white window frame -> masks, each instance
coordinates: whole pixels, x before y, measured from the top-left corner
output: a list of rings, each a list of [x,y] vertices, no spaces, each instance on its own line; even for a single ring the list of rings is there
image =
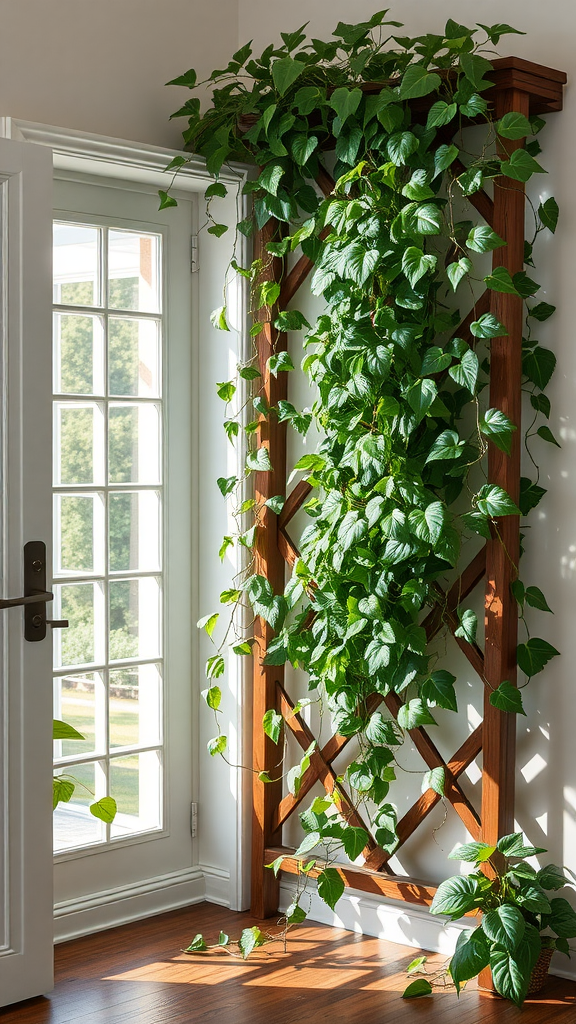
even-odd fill
[[[49,147],[53,154],[53,166],[59,176],[73,178],[79,173],[82,180],[101,185],[112,179],[166,189],[173,177],[165,172],[166,163],[182,152],[9,117],[0,117],[0,137]],[[228,735],[229,785],[236,807],[234,821],[226,820],[229,865],[200,862],[199,867],[204,876],[206,898],[240,911],[249,907],[250,883],[251,773],[238,766],[251,764],[250,658],[229,658],[228,680],[233,702],[222,725]],[[212,766],[200,765],[207,756],[199,727],[198,693],[204,676],[202,643],[194,629],[192,638],[194,678],[193,741],[197,744],[193,789],[202,799],[201,778]],[[252,355],[248,325],[248,291],[244,281],[238,278],[238,286],[233,289],[229,318],[236,327],[236,360],[243,361]],[[191,155],[190,163],[179,171],[175,186],[178,192],[202,194],[213,179],[201,157]],[[199,566],[199,512],[200,490],[214,481],[199,481],[198,414],[194,410],[193,477],[192,505],[194,513],[192,549],[195,565]],[[238,221],[249,215],[249,200],[241,194],[250,169],[239,164],[222,168],[219,179],[238,192],[236,211]],[[243,476],[245,448],[241,443],[230,454],[227,471]],[[237,258],[244,267],[251,262],[251,243],[241,236],[237,245]],[[192,597],[193,619],[206,611],[199,593],[200,581],[196,573]],[[208,263],[215,261],[211,248],[215,240],[201,235],[199,246],[200,267],[208,249]],[[241,548],[234,556],[233,572],[239,572],[248,554]],[[223,847],[216,830],[211,849]],[[239,407],[245,407],[244,394],[239,394]],[[208,822],[202,822],[202,829],[211,828]],[[198,379],[197,364],[193,374]],[[66,939],[71,932],[59,936]],[[88,925],[84,931],[95,930]],[[205,325],[200,323],[200,335]]]

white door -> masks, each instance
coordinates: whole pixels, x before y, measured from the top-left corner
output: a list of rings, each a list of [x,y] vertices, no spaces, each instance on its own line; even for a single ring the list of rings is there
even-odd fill
[[[193,865],[190,814],[192,776],[191,595],[192,361],[193,357],[191,247],[195,197],[183,196],[177,208],[159,212],[156,188],[109,179],[105,184],[70,174],[55,181],[54,276],[54,586],[57,616],[68,619],[71,627],[54,638],[54,716],[72,724],[85,738],[55,743],[55,774],[76,782],[75,793],[55,813],[55,892],[60,934],[68,935],[85,926],[85,907],[108,906],[118,895],[125,901],[139,884],[149,886]],[[90,804],[109,795],[119,807],[115,820],[106,824],[90,813]]]
[[[50,258],[52,167],[51,151],[0,139],[0,568],[2,599],[22,597],[27,592],[51,589],[51,409],[49,383],[51,377]],[[51,740],[51,630],[38,642],[24,641],[24,609],[18,606],[0,611],[0,1006],[50,991],[53,983]],[[24,580],[23,548],[30,540],[47,544],[45,566],[35,551],[38,582],[46,574],[46,583],[41,587]],[[32,616],[53,618],[51,603],[32,609]],[[43,624],[31,628],[44,635]]]

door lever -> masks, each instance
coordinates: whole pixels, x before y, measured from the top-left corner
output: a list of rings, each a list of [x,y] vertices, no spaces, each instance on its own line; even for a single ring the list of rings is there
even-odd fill
[[[54,600],[54,595],[46,589],[46,544],[41,541],[28,541],[24,546],[24,564],[23,568],[24,586],[24,592],[23,597],[0,599],[0,610],[14,607],[23,606],[24,610],[24,637],[27,642],[38,642],[45,638],[47,629],[46,604]],[[63,628],[69,624],[64,620],[57,621],[53,620],[50,624],[57,628]]]
[[[61,629],[69,627],[69,620],[65,619],[60,620],[46,620],[47,625],[54,629]]]

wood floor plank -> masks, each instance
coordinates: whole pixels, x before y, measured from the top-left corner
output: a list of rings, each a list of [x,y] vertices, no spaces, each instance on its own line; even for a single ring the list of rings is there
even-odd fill
[[[180,951],[200,931],[208,942],[216,941],[221,928],[234,937],[255,921],[247,914],[236,914],[209,904],[202,904],[56,946],[56,986],[52,995],[0,1010],[0,1024],[148,1024],[337,1024],[371,1019],[381,1024],[548,1024],[576,1024],[576,984],[551,977],[542,995],[528,1001],[522,1011],[498,998],[469,986],[458,1000],[453,990],[437,991],[434,996],[405,1002],[401,997],[406,984],[405,968],[418,953],[412,948],[310,923],[292,931],[286,954],[280,945],[257,951],[247,962],[220,952],[190,956]],[[441,963],[446,959],[436,954],[430,956],[431,963]]]

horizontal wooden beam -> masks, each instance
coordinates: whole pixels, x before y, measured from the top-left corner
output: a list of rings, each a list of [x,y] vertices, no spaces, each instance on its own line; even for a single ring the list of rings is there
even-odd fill
[[[354,865],[330,864],[330,867],[336,868],[346,887],[381,896],[429,907],[434,897],[437,887],[403,876],[388,875]],[[270,864],[280,856],[284,857],[281,870],[287,873],[296,875],[300,873],[300,860],[294,857],[294,849],[282,847],[272,847],[265,850],[265,863]],[[317,878],[325,864],[316,860],[316,866],[307,873],[308,877]]]

